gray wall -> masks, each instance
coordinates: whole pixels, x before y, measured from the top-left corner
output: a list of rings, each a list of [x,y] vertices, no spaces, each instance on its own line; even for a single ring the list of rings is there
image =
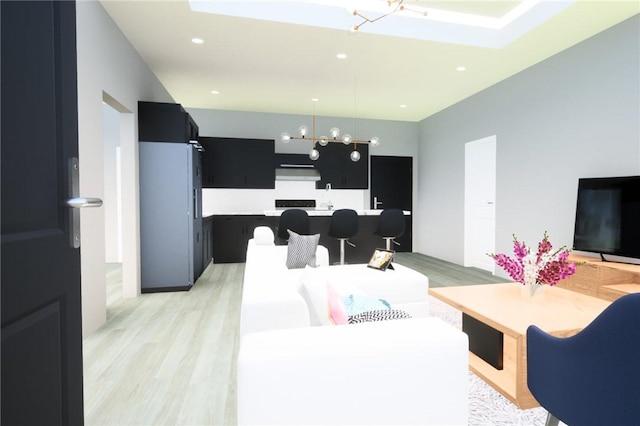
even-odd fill
[[[579,177],[640,175],[640,40],[640,16],[636,16],[422,121],[420,125],[418,196],[414,238],[415,251],[461,264],[464,258],[464,143],[497,134],[496,251],[512,253],[512,232],[531,245],[536,244],[545,230],[549,231],[554,246],[572,245],[577,183]]]

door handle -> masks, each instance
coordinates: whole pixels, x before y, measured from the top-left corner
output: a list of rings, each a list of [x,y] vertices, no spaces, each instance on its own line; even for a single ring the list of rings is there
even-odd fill
[[[374,196],[374,209],[377,209],[379,205],[380,205],[384,204],[380,201],[378,201],[376,196]]]
[[[71,198],[66,201],[67,205],[74,208],[85,208],[100,207],[103,205],[103,201],[99,198],[95,198],[75,197],[76,198]]]
[[[68,159],[68,183],[69,181],[68,191],[70,198],[64,203],[70,207],[68,215],[69,230],[71,231],[69,243],[72,248],[80,248],[80,208],[84,208],[101,207],[103,203],[102,199],[97,198],[79,197],[79,167],[78,158],[73,157]]]

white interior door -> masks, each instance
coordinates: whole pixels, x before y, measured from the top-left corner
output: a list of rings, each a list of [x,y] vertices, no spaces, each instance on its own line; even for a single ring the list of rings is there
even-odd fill
[[[465,148],[465,252],[464,260],[466,266],[476,267],[494,273],[495,262],[486,254],[495,252],[495,222],[496,168],[496,135],[466,143]]]

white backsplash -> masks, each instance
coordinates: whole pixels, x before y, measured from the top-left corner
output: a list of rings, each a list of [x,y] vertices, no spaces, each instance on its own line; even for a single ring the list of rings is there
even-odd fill
[[[259,213],[265,210],[275,210],[275,199],[315,199],[317,206],[327,201],[327,190],[316,190],[314,181],[275,181],[275,189],[221,189],[207,188],[203,189],[203,213],[208,214],[235,212]],[[362,209],[369,209],[369,190],[338,190],[332,189],[329,193],[331,202],[335,209],[343,208]]]

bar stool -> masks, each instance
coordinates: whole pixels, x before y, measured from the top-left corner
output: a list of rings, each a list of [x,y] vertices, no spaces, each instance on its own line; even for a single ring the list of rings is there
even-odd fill
[[[391,251],[391,242],[397,245],[401,245],[394,239],[403,235],[405,231],[405,218],[402,209],[389,208],[382,211],[379,218],[378,227],[374,234],[383,238],[386,242],[386,249]]]
[[[288,240],[289,236],[287,229],[301,235],[310,235],[310,226],[308,213],[304,210],[300,209],[286,209],[280,216],[277,235],[281,243]]]
[[[355,244],[351,243],[348,239],[355,236],[358,232],[358,216],[356,211],[351,209],[339,209],[334,211],[331,217],[329,233],[327,234],[331,237],[339,239],[340,243],[340,264],[344,266],[345,252],[345,242],[355,248]]]

